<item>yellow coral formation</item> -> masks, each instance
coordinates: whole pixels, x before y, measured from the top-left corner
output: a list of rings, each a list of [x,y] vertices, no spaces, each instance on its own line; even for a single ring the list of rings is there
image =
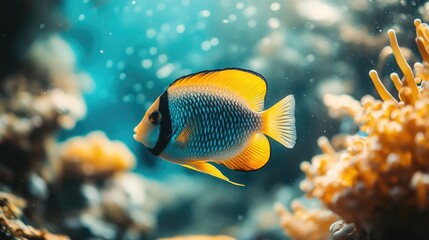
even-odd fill
[[[65,236],[51,234],[45,230],[39,230],[34,228],[30,226],[25,225],[19,218],[21,215],[21,210],[25,205],[25,201],[10,194],[0,192],[0,237],[1,239],[28,240],[68,240],[69,238]]]
[[[163,238],[158,240],[234,240],[236,239],[228,236],[217,236],[199,235],[194,235],[192,236],[185,236],[169,238]]]
[[[110,141],[104,133],[99,131],[96,131],[89,134],[85,137],[75,137],[70,139],[63,145],[60,153],[60,157],[63,167],[64,174],[80,177],[100,177],[113,174],[114,173],[128,170],[134,167],[135,163],[135,157],[124,143],[117,141]]]
[[[360,100],[361,108],[345,106],[343,103],[330,100],[327,105],[346,112],[351,115],[359,126],[361,134],[348,137],[345,143],[346,149],[339,151],[334,150],[326,137],[319,138],[319,145],[323,154],[314,157],[310,163],[305,162],[300,166],[306,175],[306,179],[301,183],[301,188],[311,197],[318,198],[330,209],[339,215],[347,222],[354,222],[358,228],[362,227],[369,232],[381,232],[394,229],[409,228],[408,224],[416,224],[415,216],[429,210],[429,86],[428,82],[429,38],[429,26],[416,19],[415,23],[417,35],[416,41],[424,61],[415,65],[414,70],[409,66],[401,52],[393,30],[388,31],[389,38],[396,61],[404,76],[401,81],[398,75],[394,73],[390,77],[398,91],[399,101],[394,98],[385,88],[376,72],[372,69],[370,76],[383,101],[377,100],[371,96],[365,96]]]
[[[296,240],[314,240],[329,239],[330,234],[329,230],[329,226],[339,219],[337,215],[330,211],[326,209],[308,209],[304,207],[301,203],[296,200],[292,202],[292,213],[287,210],[284,206],[279,203],[275,204],[275,209],[280,218],[280,223],[282,228],[286,231],[287,235]]]

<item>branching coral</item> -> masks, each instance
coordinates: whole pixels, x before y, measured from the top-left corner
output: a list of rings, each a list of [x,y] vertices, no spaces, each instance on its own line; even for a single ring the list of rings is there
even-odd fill
[[[290,212],[279,203],[275,205],[275,209],[277,213],[280,217],[280,223],[282,227],[291,238],[298,240],[312,240],[329,239],[329,226],[340,218],[337,215],[330,211],[325,209],[308,209],[304,207],[301,203],[296,200],[292,202],[292,212]]]
[[[353,107],[334,100],[329,96],[325,98],[325,103],[337,110],[344,110],[347,114],[351,115],[359,126],[361,134],[349,136],[345,144],[347,148],[341,151],[336,151],[325,137],[319,138],[319,146],[322,150],[323,154],[314,157],[311,163],[305,162],[300,166],[306,175],[306,179],[301,183],[301,188],[311,197],[319,198],[328,208],[339,215],[348,223],[354,223],[358,229],[365,229],[369,235],[371,239],[385,239],[398,238],[417,239],[428,235],[427,227],[429,216],[429,87],[428,81],[429,45],[429,26],[416,19],[415,24],[417,36],[416,43],[424,62],[414,64],[414,71],[408,64],[399,47],[393,30],[388,31],[390,43],[397,62],[404,76],[401,80],[398,74],[392,73],[390,77],[398,91],[399,99],[395,99],[386,89],[382,83],[376,71],[372,70],[370,76],[383,102],[371,96],[364,96],[360,102],[361,107]],[[354,106],[357,102],[350,100]]]
[[[112,175],[114,173],[128,170],[135,166],[135,158],[132,152],[128,149],[126,145],[118,141],[110,141],[103,132],[96,132],[89,133],[86,137],[74,137],[65,142],[61,150],[60,157],[63,168],[63,175],[75,177],[100,177]]]
[[[19,219],[22,213],[21,208],[25,207],[25,201],[10,194],[0,192],[0,237],[3,240],[68,240],[69,238],[65,236],[56,235],[52,234],[45,230],[39,230],[25,224]]]

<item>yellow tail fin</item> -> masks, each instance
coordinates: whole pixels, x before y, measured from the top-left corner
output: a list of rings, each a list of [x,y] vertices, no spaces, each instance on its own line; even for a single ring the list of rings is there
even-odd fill
[[[293,95],[289,95],[274,105],[270,108],[262,112],[262,132],[280,143],[286,147],[291,148],[295,145],[296,139],[295,116],[294,117],[295,104],[295,100]]]

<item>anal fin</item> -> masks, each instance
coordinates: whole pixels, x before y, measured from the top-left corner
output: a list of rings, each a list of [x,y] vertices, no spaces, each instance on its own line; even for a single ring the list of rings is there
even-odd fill
[[[252,138],[252,139],[243,151],[239,154],[231,159],[218,161],[216,162],[236,171],[254,171],[259,169],[266,165],[270,157],[270,144],[267,138],[261,133],[255,133]]]
[[[218,178],[228,182],[234,185],[241,186],[245,186],[242,184],[236,183],[230,180],[224,175],[214,166],[207,162],[203,161],[191,161],[193,162],[182,163],[178,163],[178,164],[190,169],[207,174]]]

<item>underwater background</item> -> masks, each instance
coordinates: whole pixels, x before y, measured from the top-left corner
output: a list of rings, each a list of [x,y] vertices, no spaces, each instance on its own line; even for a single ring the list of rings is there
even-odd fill
[[[246,240],[311,239],[423,239],[427,235],[429,188],[429,129],[428,65],[429,28],[424,23],[429,21],[429,2],[416,0],[236,0],[205,1],[201,0],[63,0],[6,0],[0,3],[0,188],[0,239],[241,239]],[[155,99],[178,77],[202,71],[223,68],[245,68],[259,73],[267,80],[268,88],[265,109],[292,93],[296,100],[297,141],[293,149],[288,149],[271,140],[271,159],[265,167],[255,172],[236,172],[222,167],[225,174],[246,187],[238,187],[206,175],[191,171],[152,155],[144,146],[133,139],[133,130]],[[394,48],[388,29],[392,29],[400,47]],[[376,77],[367,75],[374,68],[385,85],[379,85]],[[390,75],[392,71],[398,73],[397,81]],[[399,59],[408,61],[410,71]]]

